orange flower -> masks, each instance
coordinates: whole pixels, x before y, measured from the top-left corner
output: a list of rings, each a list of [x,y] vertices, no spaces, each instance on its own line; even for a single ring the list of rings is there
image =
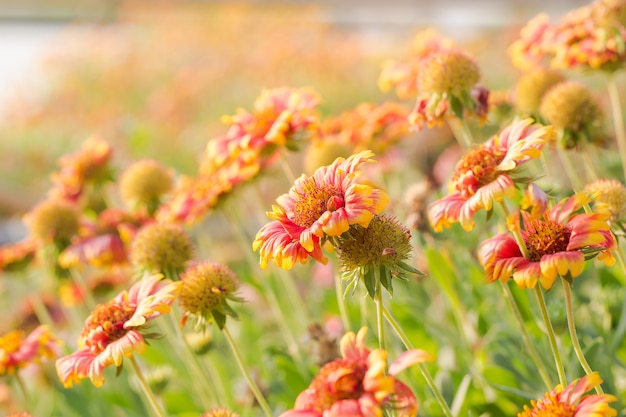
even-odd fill
[[[40,246],[33,238],[26,238],[21,241],[6,245],[0,247],[0,272],[5,271],[13,271],[25,269],[35,257],[36,253]]]
[[[39,363],[44,359],[50,359],[57,356],[57,347],[61,343],[51,333],[48,327],[43,324],[35,328],[25,339],[23,331],[17,330],[0,337],[0,375],[10,375],[14,374],[20,369],[32,364]]]
[[[529,257],[524,256],[514,238],[507,234],[499,234],[483,242],[479,250],[479,258],[486,271],[489,283],[499,279],[505,281],[512,277],[520,288],[534,288],[539,280],[544,289],[550,289],[558,275],[575,277],[581,274],[585,260],[596,255],[608,265],[616,262],[611,253],[617,245],[607,223],[608,213],[587,213],[572,214],[589,201],[585,194],[578,194],[562,201],[550,209],[546,208],[541,218],[534,218],[528,212],[522,212],[523,227],[520,231]]]
[[[273,221],[262,227],[257,234],[253,246],[253,250],[260,249],[260,265],[265,268],[269,260],[273,259],[275,264],[284,269],[289,269],[298,261],[304,263],[310,256],[321,262],[327,262],[321,251],[321,239],[328,236],[338,236],[347,231],[352,223],[367,227],[375,214],[381,212],[389,201],[386,193],[359,180],[359,167],[366,162],[374,162],[372,151],[363,151],[346,159],[338,157],[333,164],[319,168],[310,178],[304,175],[298,179],[288,193],[278,197],[277,203],[268,215]]]
[[[146,346],[144,337],[155,336],[143,333],[147,322],[163,314],[169,313],[170,307],[176,296],[178,289],[178,283],[169,283],[162,281],[160,275],[145,277],[128,291],[123,291],[107,304],[98,305],[86,321],[78,340],[79,350],[57,360],[56,365],[58,376],[65,387],[69,387],[85,378],[89,378],[94,385],[100,387],[104,382],[104,369],[110,365],[121,366],[125,356],[130,357],[134,352],[143,353]]]
[[[604,394],[594,394],[583,396],[586,392],[588,392],[603,382],[598,373],[594,372],[584,377],[577,379],[564,388],[559,385],[552,391],[544,395],[543,399],[535,401],[531,401],[531,407],[525,406],[523,412],[518,413],[518,417],[538,417],[561,416],[584,417],[610,417],[617,416],[616,410],[610,407],[608,403],[616,400],[615,396]]]
[[[294,408],[283,413],[280,417],[336,417],[347,416],[364,417],[374,416],[381,417],[387,401],[395,407],[401,408],[406,416],[417,416],[418,406],[417,399],[410,389],[394,376],[411,365],[433,360],[432,354],[416,349],[405,351],[387,368],[387,352],[380,349],[371,351],[363,344],[368,329],[364,326],[356,335],[352,332],[347,332],[341,341],[342,358],[331,361],[322,367],[307,389],[300,394],[296,400]]]
[[[516,120],[499,134],[493,137],[483,144],[468,150],[461,160],[457,164],[449,184],[449,195],[431,204],[428,213],[431,224],[436,231],[440,231],[445,227],[449,227],[451,223],[459,222],[465,230],[471,230],[474,226],[473,218],[476,211],[482,209],[491,210],[493,201],[501,201],[504,195],[512,194],[515,189],[514,181],[511,174],[519,165],[533,158],[537,158],[545,143],[550,140],[553,130],[549,127],[533,124],[533,119]]]

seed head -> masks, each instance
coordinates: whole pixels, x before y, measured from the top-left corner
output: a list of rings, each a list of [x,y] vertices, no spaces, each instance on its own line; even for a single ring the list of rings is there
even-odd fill
[[[424,60],[419,71],[417,80],[419,92],[427,94],[446,93],[457,96],[462,92],[471,90],[480,78],[480,72],[476,63],[470,56],[463,52],[458,50],[447,50],[435,53]]]
[[[74,206],[62,200],[47,200],[34,207],[25,217],[25,221],[29,227],[30,232],[33,237],[42,241],[47,242],[51,241],[56,243],[67,242],[79,231],[79,217],[78,212]]]
[[[172,176],[169,170],[160,163],[154,160],[141,160],[134,163],[123,172],[120,178],[119,188],[121,196],[124,202],[130,206],[147,205],[150,209],[158,202],[160,197],[168,192],[172,189]]]
[[[161,273],[167,278],[175,280],[179,280],[179,275],[185,268],[187,262],[192,258],[193,250],[191,239],[183,229],[176,225],[160,223],[152,223],[143,227],[137,234],[132,242],[131,253],[131,264],[139,270],[155,273]]]
[[[584,191],[588,193],[593,200],[594,208],[599,211],[607,211],[610,215],[610,221],[614,222],[624,218],[626,214],[626,187],[619,181],[615,179],[599,179],[586,185]]]
[[[565,80],[565,78],[560,72],[550,69],[544,68],[540,68],[529,72],[520,77],[515,87],[516,105],[519,111],[530,115],[538,113],[541,100],[545,93],[553,86]]]

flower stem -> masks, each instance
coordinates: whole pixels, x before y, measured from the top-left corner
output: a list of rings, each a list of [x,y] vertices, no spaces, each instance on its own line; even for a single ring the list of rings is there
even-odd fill
[[[385,338],[384,326],[383,309],[382,286],[380,280],[379,274],[375,272],[376,278],[376,291],[374,300],[376,305],[377,328],[378,334],[379,343],[379,347],[382,351],[386,349]],[[380,271],[375,266],[375,271]]]
[[[457,118],[449,120],[449,125],[456,139],[460,146],[464,149],[468,149],[472,146],[473,142],[473,138],[471,132],[469,128],[463,119],[455,119]]]
[[[615,79],[615,75],[610,75],[607,79],[607,88],[610,100],[616,138],[624,172],[624,178],[626,178],[626,132],[624,126],[623,117],[617,84]]]
[[[535,292],[540,308],[548,336],[559,378],[559,382],[561,386],[566,387],[567,382],[563,365],[558,348],[552,324],[549,317],[543,293],[539,284],[535,285]]]
[[[336,295],[340,316],[343,326],[346,331],[350,329],[350,324],[345,303],[344,294],[343,296],[342,280],[340,274],[336,273],[334,278],[335,284]]]
[[[23,402],[25,410],[30,410],[31,399],[24,381],[20,375],[17,371],[14,376],[15,379],[18,385],[23,397]]]
[[[287,157],[286,153],[282,150],[280,152],[280,163],[283,170],[289,183],[294,185],[296,178],[296,177],[287,158]]]
[[[251,377],[244,364],[238,349],[231,335],[226,326],[223,327],[222,332],[225,336],[229,344],[241,371],[256,399],[262,409],[267,417],[273,417],[271,410],[268,404],[256,383],[254,381]]]
[[[571,285],[565,278],[561,277],[561,279],[564,291],[566,308],[568,323],[568,327],[573,347],[577,357],[587,376],[593,372],[586,359],[578,339],[575,324],[572,299]],[[604,394],[603,390],[599,384],[594,388],[598,394]]]
[[[148,400],[153,411],[155,416],[160,417],[165,417],[165,415],[161,409],[156,398],[154,394],[147,383],[139,366],[134,356],[130,356],[129,359],[137,376],[142,389]]]
[[[529,353],[536,366],[542,380],[548,389],[552,389],[553,385],[550,380],[548,373],[531,340],[526,328],[526,326],[522,317],[519,309],[509,286],[500,280],[502,289],[503,289],[504,297],[512,310],[522,332],[522,338]]]
[[[557,145],[557,150],[562,163],[564,167],[568,177],[571,185],[574,191],[577,192],[581,190],[582,184],[580,177],[576,171],[574,166],[568,153],[568,151]]]
[[[448,405],[436,385],[425,364],[421,363],[418,366],[421,373],[440,406],[443,412],[446,417],[454,417]],[[414,347],[395,318],[383,304],[382,306],[382,311],[385,318],[407,349],[413,349]]]

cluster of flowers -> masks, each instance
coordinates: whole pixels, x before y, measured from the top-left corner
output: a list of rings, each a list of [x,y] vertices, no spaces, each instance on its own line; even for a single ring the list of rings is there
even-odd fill
[[[86,302],[90,295],[89,284],[76,279],[80,268],[88,265],[108,275],[120,270],[127,288],[105,303],[93,304],[72,353],[60,357],[57,340],[46,326],[38,326],[27,336],[18,330],[0,338],[0,374],[17,375],[22,367],[55,357],[58,378],[67,389],[87,378],[97,387],[105,384],[104,370],[112,365],[120,370],[126,358],[140,375],[134,354],[144,352],[149,339],[163,336],[151,327],[159,316],[172,314],[175,300],[182,311],[181,326],[191,318],[201,330],[214,321],[230,343],[226,319],[239,317],[228,302],[242,302],[237,276],[224,264],[194,259],[194,244],[185,227],[198,222],[233,188],[258,176],[288,150],[329,145],[351,154],[314,167],[311,175],[302,174],[285,194],[279,196],[250,246],[258,252],[262,269],[272,264],[287,271],[312,259],[323,264],[336,255],[349,291],[362,282],[377,308],[379,349],[365,347],[366,327],[355,333],[348,329],[341,341],[341,357],[325,363],[283,417],[380,417],[391,409],[399,415],[412,417],[418,414],[417,396],[397,375],[409,366],[418,365],[428,381],[432,382],[423,364],[434,360],[433,355],[410,346],[382,301],[382,287],[393,295],[393,279],[422,273],[407,262],[413,253],[410,230],[386,210],[391,198],[363,167],[376,164],[374,150],[383,153],[409,133],[409,125],[418,130],[447,122],[462,127],[467,116],[476,116],[484,123],[489,109],[488,91],[479,85],[480,71],[470,55],[430,31],[416,40],[416,53],[405,63],[389,63],[378,80],[382,89],[395,87],[400,97],[417,97],[417,105],[411,114],[395,103],[366,104],[322,122],[316,110],[320,98],[312,91],[283,88],[263,91],[251,112],[241,110],[224,121],[230,126],[224,136],[209,140],[205,160],[196,177],[175,177],[174,172],[155,160],[139,160],[121,174],[116,184],[125,209],[114,206],[107,198],[107,186],[116,179],[111,167],[112,149],[103,139],[89,138],[80,151],[60,160],[61,170],[52,176],[53,187],[45,200],[24,216],[30,234],[21,242],[0,248],[0,270],[18,270],[38,263],[48,267],[63,286],[82,282],[75,296]],[[590,144],[597,133],[588,127],[602,118],[597,105],[561,77],[545,71],[519,82],[514,105],[524,118],[511,118],[487,141],[475,145],[466,134],[460,141],[465,150],[450,176],[447,195],[432,202],[426,211],[433,232],[442,232],[457,223],[467,232],[476,229],[476,213],[502,207],[506,230],[482,241],[476,254],[489,282],[507,283],[511,278],[520,289],[534,288],[540,301],[561,276],[571,324],[571,285],[582,274],[587,260],[596,258],[611,267],[619,254],[616,236],[625,231],[621,223],[626,212],[626,189],[618,180],[598,179],[554,203],[534,177],[521,177],[522,170],[557,146],[561,150],[579,150],[579,140],[569,141],[582,131]],[[512,49],[540,57],[552,54],[571,65],[571,53],[592,68],[608,69],[605,64],[619,62],[622,49],[614,38],[621,37],[624,2],[603,0],[565,17],[561,25],[534,32],[526,28]],[[617,398],[602,391],[600,375],[586,364],[571,325],[572,344],[587,375],[568,381],[559,359],[555,361],[560,384],[519,413],[519,417],[548,416],[608,417],[618,415],[611,405]],[[385,315],[407,348],[389,365],[382,320]],[[272,413],[231,343],[237,358],[259,405],[270,417]],[[435,384],[428,383],[446,416],[452,415]],[[206,411],[205,417],[237,416],[227,409]],[[600,53],[590,58],[589,51],[598,51],[597,36],[608,39]],[[156,415],[163,413],[144,388]],[[578,188],[578,178],[571,177],[572,188]],[[558,346],[552,344],[554,357],[559,357]],[[523,96],[532,104],[523,108]],[[558,122],[568,117],[577,123]],[[548,335],[554,337],[546,320]],[[583,12],[592,18],[583,21]]]

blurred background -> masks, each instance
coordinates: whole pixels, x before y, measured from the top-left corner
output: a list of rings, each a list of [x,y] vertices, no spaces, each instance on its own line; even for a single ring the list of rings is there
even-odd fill
[[[409,54],[413,36],[422,29],[431,27],[454,39],[474,55],[483,71],[483,82],[491,89],[503,88],[515,75],[504,51],[517,36],[521,26],[540,11],[557,18],[567,11],[583,5],[585,1],[408,1],[285,1],[281,2],[181,1],[172,2],[99,0],[0,0],[0,216],[1,220],[0,243],[14,240],[22,232],[20,216],[45,194],[60,156],[78,149],[80,143],[90,136],[100,136],[113,144],[120,165],[142,156],[158,159],[182,173],[194,174],[208,139],[226,131],[220,116],[234,113],[238,107],[249,108],[262,89],[286,85],[296,87],[309,86],[323,98],[322,112],[330,115],[352,107],[363,101],[379,101],[393,96],[379,92],[376,81],[382,64],[386,59],[401,59]]]

